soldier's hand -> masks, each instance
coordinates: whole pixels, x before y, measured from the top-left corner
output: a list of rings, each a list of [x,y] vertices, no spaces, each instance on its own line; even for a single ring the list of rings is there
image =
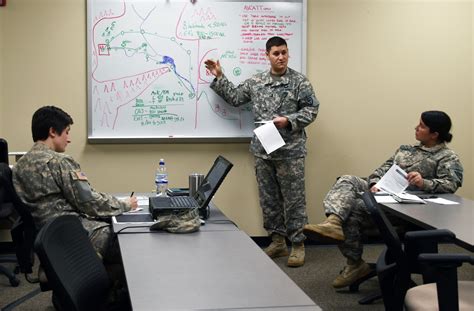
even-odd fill
[[[380,189],[378,189],[375,185],[371,187],[370,190],[372,193],[375,193],[380,191]]]
[[[289,122],[287,117],[278,116],[273,119],[273,122],[277,128],[283,128],[287,127]]]
[[[409,183],[409,184],[414,185],[420,189],[424,188],[423,187],[423,179],[420,173],[416,172],[409,172],[407,175],[407,179]]]
[[[130,206],[131,206],[131,210],[134,210],[138,208],[138,201],[136,196],[133,196],[127,199],[127,200]]]
[[[209,59],[204,62],[205,64],[206,69],[213,75],[218,78],[220,78],[222,75],[222,69],[219,60],[215,61]]]

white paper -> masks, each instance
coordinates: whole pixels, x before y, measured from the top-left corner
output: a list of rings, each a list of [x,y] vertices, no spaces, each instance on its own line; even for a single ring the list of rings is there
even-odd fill
[[[141,207],[137,207],[136,209],[132,210],[131,210],[125,213],[136,213],[141,211],[144,209]]]
[[[458,202],[457,202],[449,200],[442,198],[434,198],[430,199],[425,199],[425,201],[426,201],[438,204],[447,205],[455,205],[460,203]]]
[[[426,204],[426,202],[418,196],[404,192],[397,194],[393,194],[394,199],[401,203],[415,203]]]
[[[273,122],[268,122],[255,129],[254,132],[257,137],[261,143],[268,155],[272,152],[285,145],[285,143]]]
[[[138,206],[148,206],[149,202],[149,198],[146,196],[137,196],[137,202]],[[130,197],[124,196],[116,196],[117,199],[124,201],[128,199]],[[142,210],[141,208],[140,210]]]
[[[407,173],[397,165],[393,164],[392,166],[380,180],[376,183],[375,187],[389,193],[394,194],[399,194],[403,192],[407,188],[409,184],[407,178]]]
[[[374,196],[377,203],[398,203],[392,196],[388,195],[383,195],[379,196]]]

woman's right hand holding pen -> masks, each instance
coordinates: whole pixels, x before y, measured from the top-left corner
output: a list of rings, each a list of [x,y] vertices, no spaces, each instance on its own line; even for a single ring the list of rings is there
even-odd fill
[[[134,210],[138,208],[138,201],[136,196],[132,196],[127,199],[127,200],[131,208],[131,210]]]

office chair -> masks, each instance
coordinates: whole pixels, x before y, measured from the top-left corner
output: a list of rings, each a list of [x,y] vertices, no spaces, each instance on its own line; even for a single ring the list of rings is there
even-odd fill
[[[377,277],[376,266],[376,262],[369,262],[368,264],[372,270],[369,274],[357,280],[349,285],[349,292],[355,292],[359,291],[359,287],[365,282],[370,279]],[[398,236],[404,235],[407,230],[407,227],[410,227],[408,223],[401,219],[391,215],[387,215],[388,219],[393,226]],[[373,222],[367,223],[362,226],[361,227],[362,236],[366,237],[367,239],[375,237],[378,241],[381,235],[378,229]],[[380,293],[373,293],[359,299],[358,303],[362,305],[370,304],[377,300],[382,298]]]
[[[6,185],[5,180],[7,180],[10,169],[6,163],[0,163],[1,167],[0,168],[0,220],[4,220],[12,226],[15,222],[16,216],[14,207],[12,202],[10,193],[8,185]],[[19,286],[19,281],[14,274],[18,273],[18,269],[16,266],[13,270],[9,270],[6,266],[0,265],[0,273],[8,277],[10,284],[14,287]],[[0,254],[0,263],[18,263],[17,258],[13,253]]]
[[[33,245],[36,234],[36,228],[31,214],[28,207],[21,201],[13,187],[12,178],[12,173],[10,167],[4,163],[0,163],[0,187],[8,197],[10,206],[13,208],[18,216],[11,230],[11,234],[19,266],[21,272],[24,273],[27,280],[34,283],[34,281],[28,279],[28,274],[32,274],[32,268],[34,264],[34,258]]]
[[[0,163],[6,163],[7,165],[9,164],[8,151],[8,144],[6,140],[2,138],[0,138]]]
[[[405,297],[405,309],[409,311],[426,310],[455,311],[462,310],[474,310],[474,281],[457,281],[457,268],[464,263],[474,264],[474,257],[464,254],[420,254],[419,261],[434,267],[435,272],[436,282],[417,286],[409,289]]]
[[[428,283],[434,281],[433,269],[425,265],[418,263],[417,258],[420,253],[438,253],[438,243],[441,241],[454,241],[455,235],[448,230],[428,230],[407,232],[405,235],[405,245],[402,244],[395,230],[384,213],[379,207],[372,193],[368,191],[363,193],[362,198],[366,206],[368,211],[379,230],[383,240],[386,246],[378,258],[376,264],[376,270],[381,292],[381,296],[386,310],[403,310],[403,302],[408,289],[416,284],[410,279],[411,273],[417,273],[422,274],[424,283]]]
[[[93,247],[86,231],[77,217],[72,215],[64,215],[55,218],[48,222],[38,233],[34,244],[34,248],[48,280],[49,285],[53,292],[53,303],[56,309],[61,310],[101,310],[105,305],[108,296],[109,284],[108,276],[105,268]]]

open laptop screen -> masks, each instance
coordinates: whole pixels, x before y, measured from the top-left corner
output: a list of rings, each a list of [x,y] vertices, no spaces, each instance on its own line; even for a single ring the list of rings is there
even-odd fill
[[[222,182],[232,167],[234,165],[222,156],[218,156],[210,170],[202,182],[197,191],[195,197],[201,207],[206,207],[209,203]]]

